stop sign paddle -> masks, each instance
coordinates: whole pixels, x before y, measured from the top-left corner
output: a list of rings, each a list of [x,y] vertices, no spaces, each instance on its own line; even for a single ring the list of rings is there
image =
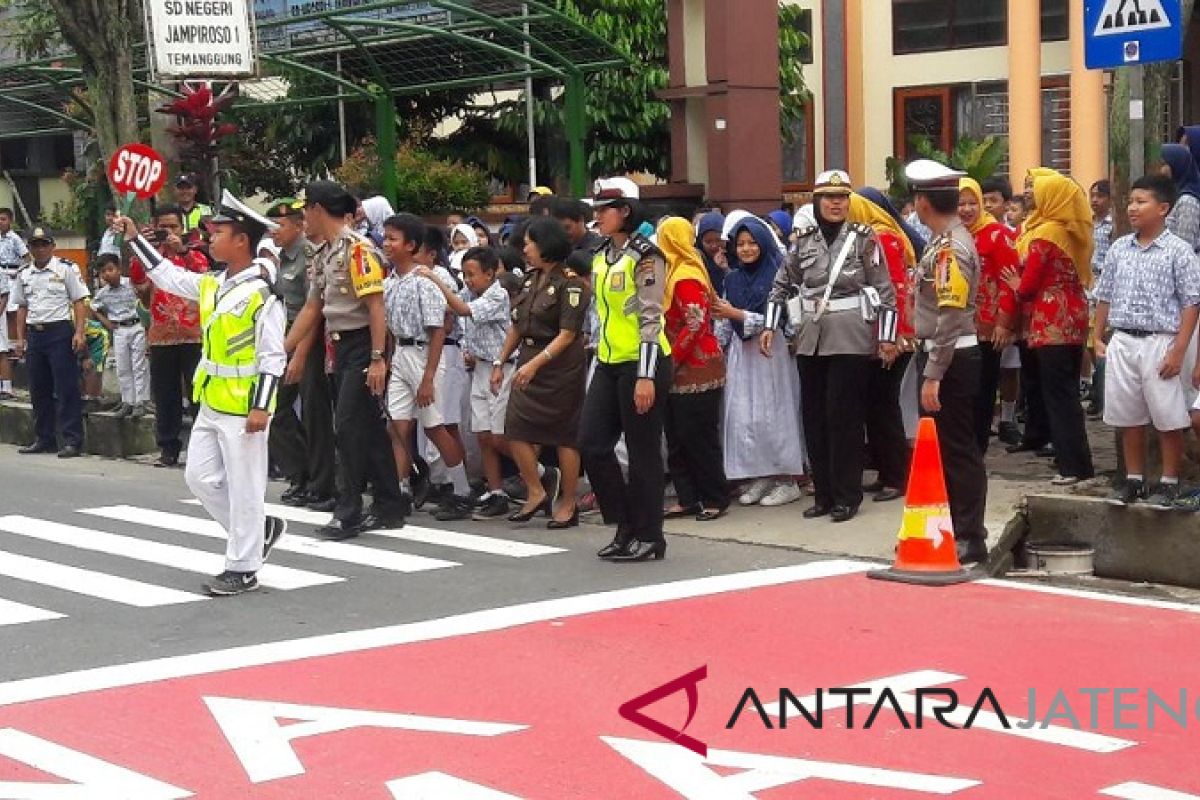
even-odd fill
[[[119,194],[125,195],[128,204],[134,197],[145,200],[157,194],[166,182],[167,172],[165,161],[156,151],[145,145],[136,143],[124,145],[115,152],[109,162],[108,175],[114,190]]]

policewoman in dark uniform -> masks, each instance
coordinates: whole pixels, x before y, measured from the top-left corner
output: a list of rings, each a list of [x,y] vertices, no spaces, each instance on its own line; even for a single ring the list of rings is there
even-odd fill
[[[83,434],[79,363],[75,354],[84,350],[87,312],[85,300],[90,294],[75,263],[54,255],[54,239],[40,226],[31,232],[27,242],[34,261],[19,271],[10,290],[10,304],[17,308],[14,356],[24,353],[28,369],[36,438],[32,444],[19,450],[23,455],[56,451],[56,424],[62,435],[62,448],[57,452],[60,459],[81,456]]]
[[[552,516],[548,528],[561,529],[579,525],[575,491],[580,473],[579,430],[586,382],[587,360],[582,334],[592,297],[584,280],[563,265],[571,252],[571,244],[560,224],[551,218],[535,218],[525,233],[527,266],[522,291],[514,303],[511,326],[497,360],[492,363],[492,389],[498,392],[504,377],[503,366],[517,353],[517,362],[506,412],[505,433],[528,493],[524,507],[509,517],[512,522],[527,522],[541,510]],[[548,480],[539,480],[536,445],[557,447],[559,470],[547,469]]]
[[[856,515],[863,499],[864,431],[871,378],[879,366],[876,356],[890,366],[898,354],[895,344],[897,332],[896,293],[872,227],[848,221],[851,187],[849,174],[833,169],[819,175],[815,187],[814,214],[818,224],[797,230],[795,243],[773,286],[761,341],[764,352],[769,352],[776,328],[791,299],[789,315],[798,331],[795,342],[800,378],[804,428],[816,493],[814,505],[804,512],[805,519],[827,516],[835,523],[848,521]]]
[[[272,459],[292,485],[280,495],[283,503],[294,506],[320,506],[329,512],[335,491],[332,404],[328,379],[325,370],[325,352],[323,330],[320,326],[298,346],[278,395],[277,410],[270,431],[270,450]],[[265,215],[279,226],[271,232],[272,240],[280,249],[277,288],[284,302],[289,330],[305,305],[311,285],[309,272],[315,249],[305,236],[302,203],[290,198],[274,201]],[[294,409],[297,398],[301,406],[299,417]]]
[[[671,382],[670,346],[663,329],[666,264],[663,254],[646,237],[634,233],[642,221],[638,186],[624,177],[596,181],[593,201],[599,232],[609,240],[595,256],[592,275],[599,326],[595,336],[597,363],[585,401],[582,452],[585,469],[606,523],[618,525],[613,541],[597,553],[601,558],[623,562],[665,558],[666,544],[663,534],[664,467],[662,457],[663,419]],[[614,448],[623,433],[629,454],[628,477],[623,476]]]
[[[324,240],[313,259],[313,275],[308,300],[287,335],[286,348],[291,353],[309,336],[314,336],[322,315],[333,344],[336,388],[334,427],[341,479],[338,483],[339,497],[331,522],[317,533],[323,538],[341,541],[371,529],[401,527],[410,509],[401,492],[382,405],[389,367],[385,358],[387,331],[383,298],[383,268],[372,242],[349,227],[346,218],[354,213],[358,202],[338,183],[323,180],[310,183],[306,189],[305,222],[310,232]],[[363,514],[362,495],[369,479],[373,485],[375,501],[372,514]]]
[[[929,160],[917,160],[907,166],[906,175],[915,193],[915,206],[922,223],[934,233],[917,268],[919,283],[915,309],[915,330],[920,343],[916,361],[921,374],[921,413],[934,417],[943,460],[949,505],[960,563],[983,562],[987,555],[984,521],[988,479],[975,432],[975,408],[981,384],[982,358],[977,337],[975,301],[981,266],[974,239],[957,215],[958,180],[965,174]]]

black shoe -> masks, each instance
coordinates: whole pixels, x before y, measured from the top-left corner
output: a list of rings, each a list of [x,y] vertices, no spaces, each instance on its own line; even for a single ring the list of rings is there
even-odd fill
[[[243,572],[227,571],[222,573],[203,585],[203,589],[211,596],[231,596],[255,591],[260,587],[254,572]]]
[[[328,541],[342,541],[356,537],[368,529],[362,523],[368,518],[364,516],[358,523],[348,524],[336,518],[316,531],[317,538]]]
[[[1044,458],[1053,458],[1056,454],[1052,444],[1047,444],[1037,450],[1035,454],[1037,457]]]
[[[305,505],[311,498],[306,487],[302,484],[291,484],[289,488],[283,491],[280,496],[280,500],[283,504],[297,507]]]
[[[803,512],[802,516],[807,519],[814,519],[829,515],[832,511],[832,507],[819,504],[815,504]]]
[[[552,499],[548,497],[532,509],[528,511],[521,510],[510,514],[507,518],[509,522],[518,523],[523,523],[531,521],[538,513],[544,513],[548,516],[552,516]]]
[[[903,497],[904,493],[898,489],[893,487],[884,487],[872,496],[873,502],[880,503],[893,501]]]
[[[172,468],[178,466],[179,459],[177,454],[162,453],[154,463],[154,467],[165,468]]]
[[[546,526],[548,530],[563,530],[571,528],[578,527],[579,523],[579,512],[577,506],[573,511],[569,519],[565,521],[560,521],[555,519],[551,519]]]
[[[847,522],[855,517],[858,512],[858,507],[854,506],[842,506],[838,505],[833,507],[830,512],[830,518],[832,522],[837,523]]]
[[[961,565],[980,563],[986,561],[988,554],[987,546],[985,542],[977,539],[960,539],[956,541],[956,547],[958,559]]]
[[[1085,407],[1085,412],[1088,418],[1093,419],[1100,419],[1103,415],[1103,409],[1100,403],[1093,400]]]
[[[360,524],[361,528],[365,531],[387,529],[399,529],[404,527],[405,523],[405,517],[399,514],[385,515],[374,511],[370,511],[362,516]]]
[[[31,445],[19,448],[17,453],[24,454],[44,454],[54,452],[58,449],[53,443],[36,442]]]
[[[1021,441],[1005,448],[1006,452],[1011,454],[1027,452],[1036,452],[1045,445],[1040,445]]]
[[[509,512],[510,502],[507,496],[500,493],[493,493],[487,496],[477,508],[473,515],[475,520],[484,520],[495,519],[507,516]]]
[[[279,517],[268,516],[265,518],[263,558],[265,561],[276,544],[287,530],[287,522]]]
[[[473,516],[473,503],[467,498],[451,495],[449,499],[444,499],[441,505],[434,514],[434,519],[441,522],[471,520]]]
[[[455,496],[452,484],[434,484],[428,491],[423,506],[434,506],[430,511],[431,514],[439,510]]]
[[[502,488],[503,492],[512,500],[520,502],[527,498],[527,488],[519,475],[514,475],[504,480]]]
[[[619,524],[616,533],[612,541],[597,552],[597,556],[602,559],[611,559],[626,552],[627,550],[634,541],[629,531]]]
[[[1140,480],[1125,480],[1110,493],[1105,499],[1109,504],[1122,507],[1136,503],[1146,495],[1146,488],[1144,482]]]
[[[307,509],[320,512],[331,512],[335,510],[337,505],[337,499],[334,497],[313,497],[304,505]]]
[[[541,483],[547,494],[548,501],[552,509],[557,502],[561,493],[561,471],[555,467],[547,467],[540,479]]]
[[[431,487],[429,464],[420,456],[414,457],[410,477],[410,484],[413,496],[413,506],[418,509],[422,508],[429,498]]]
[[[652,542],[632,541],[624,551],[613,556],[608,560],[622,563],[664,559],[667,545],[665,539]]]
[[[1157,510],[1171,510],[1179,496],[1180,491],[1180,487],[1178,483],[1171,484],[1159,483],[1151,493],[1142,500],[1142,504],[1150,508]]]
[[[75,445],[66,445],[58,452],[57,457],[61,459],[74,458],[80,457],[82,453],[79,447]]]
[[[1021,438],[1021,430],[1015,422],[1002,422],[997,425],[997,438],[1006,445],[1019,445]]]

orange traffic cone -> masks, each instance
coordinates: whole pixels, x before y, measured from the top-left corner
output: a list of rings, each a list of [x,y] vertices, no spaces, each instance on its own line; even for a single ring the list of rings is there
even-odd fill
[[[894,563],[891,568],[869,572],[868,577],[907,583],[930,585],[946,585],[970,581],[974,576],[960,565],[958,558],[944,477],[944,472],[935,423],[931,417],[921,417],[912,460],[905,506]]]

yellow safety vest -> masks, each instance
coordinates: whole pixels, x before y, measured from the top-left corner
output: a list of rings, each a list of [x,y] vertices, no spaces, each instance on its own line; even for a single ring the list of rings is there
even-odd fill
[[[201,279],[199,305],[203,344],[202,357],[193,379],[193,400],[204,404],[217,412],[244,417],[249,414],[258,374],[256,359],[256,319],[272,295],[270,287],[262,279],[248,280],[238,284],[219,296],[221,284],[216,276],[206,275]],[[274,401],[273,397],[267,412],[273,412]]]
[[[593,283],[596,306],[600,324],[596,352],[600,363],[615,364],[639,360],[641,339],[640,316],[637,312],[627,313],[625,308],[636,307],[636,302],[630,302],[637,294],[636,275],[637,257],[646,255],[629,246],[614,264],[609,264],[606,255],[607,248],[602,248],[593,258]],[[664,331],[659,333],[659,344],[665,357],[672,352]]]

